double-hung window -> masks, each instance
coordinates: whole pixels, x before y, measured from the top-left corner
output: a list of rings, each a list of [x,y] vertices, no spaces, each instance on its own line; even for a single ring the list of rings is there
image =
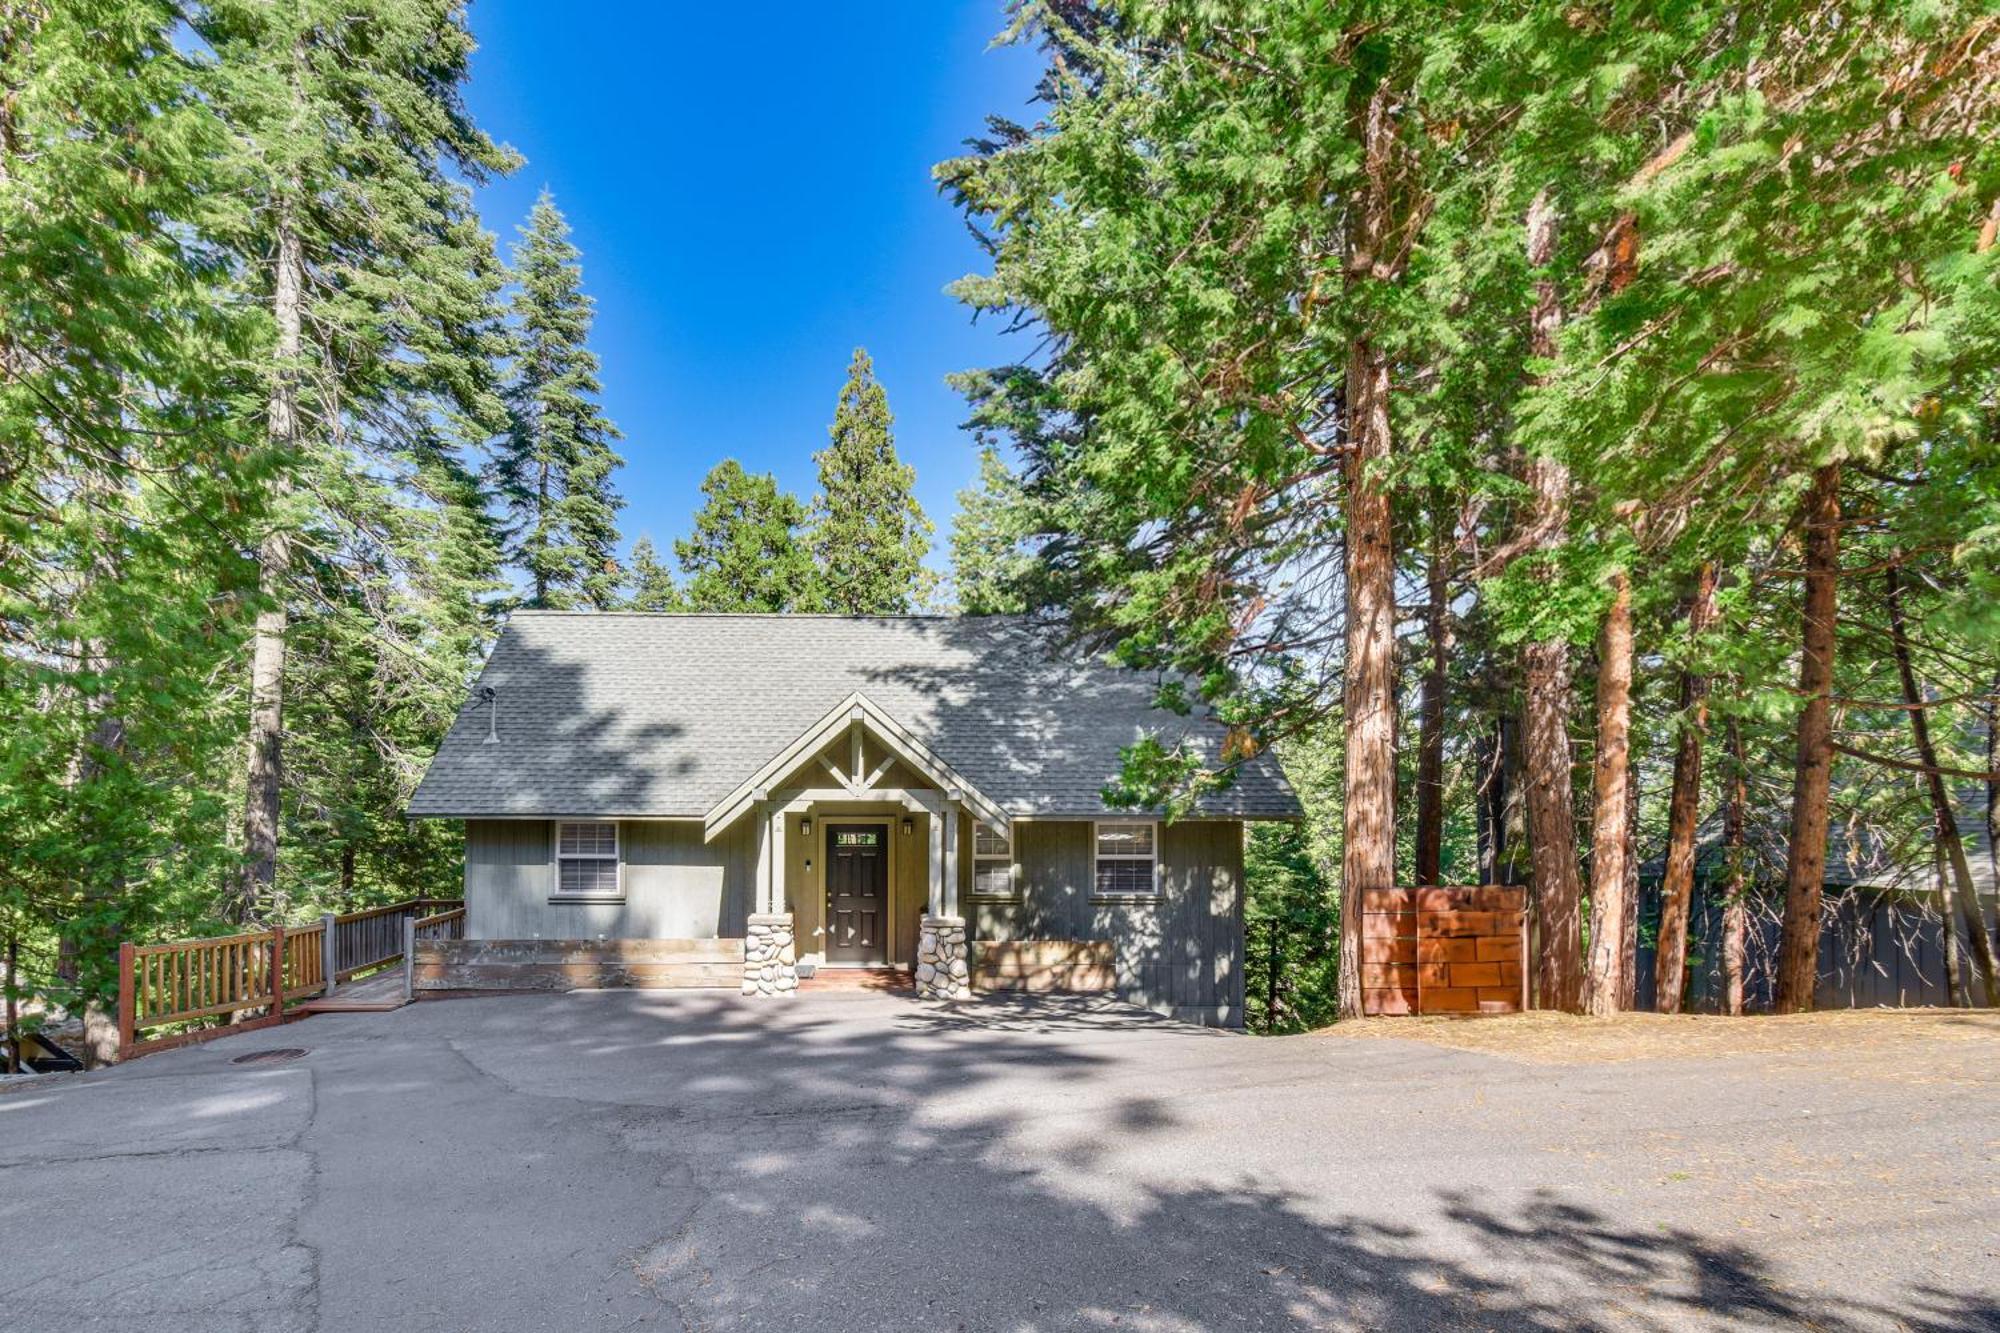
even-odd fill
[[[981,822],[975,822],[973,844],[973,869],[972,892],[975,897],[1014,897],[1015,891],[1012,870],[1011,842],[1008,834]]]
[[[557,897],[616,898],[622,895],[618,826],[615,822],[562,822],[557,825]]]
[[[1094,893],[1100,896],[1113,897],[1153,896],[1157,891],[1156,868],[1156,825],[1146,821],[1101,821],[1094,824],[1095,862]]]

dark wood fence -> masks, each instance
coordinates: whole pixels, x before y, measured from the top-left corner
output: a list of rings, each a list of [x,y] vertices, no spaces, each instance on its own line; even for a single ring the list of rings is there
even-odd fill
[[[1949,1003],[1945,977],[1943,928],[1934,910],[1906,895],[1856,889],[1828,895],[1821,933],[1815,1003],[1816,1009],[1941,1006]],[[1723,904],[1704,896],[1690,906],[1689,967],[1684,1006],[1691,1012],[1722,1012],[1725,996],[1722,968]],[[1751,1013],[1773,1008],[1780,925],[1769,913],[1753,913],[1746,932],[1745,1009]],[[1654,945],[1660,908],[1657,888],[1649,885],[1641,900],[1641,942],[1637,952],[1637,1008],[1650,1011],[1656,1002]],[[1980,999],[1976,977],[1973,982],[1974,1003]]]

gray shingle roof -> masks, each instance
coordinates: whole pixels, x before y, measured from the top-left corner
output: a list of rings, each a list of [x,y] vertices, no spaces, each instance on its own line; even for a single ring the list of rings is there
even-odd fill
[[[1120,770],[1120,750],[1151,730],[1169,745],[1184,736],[1213,756],[1222,733],[1216,724],[1155,709],[1152,677],[1101,663],[1057,659],[1036,630],[1017,618],[861,617],[517,612],[506,626],[477,684],[497,689],[497,744],[486,744],[488,713],[475,688],[410,801],[409,814],[420,817],[553,816],[698,817],[851,693],[863,693],[1010,814],[1083,816],[1104,811],[1100,791]],[[1204,797],[1199,814],[1293,818],[1299,806],[1272,758],[1262,754],[1245,765],[1231,788]]]

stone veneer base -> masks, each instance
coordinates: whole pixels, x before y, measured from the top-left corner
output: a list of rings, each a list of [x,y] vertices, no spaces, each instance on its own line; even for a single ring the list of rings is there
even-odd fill
[[[966,920],[962,917],[926,915],[921,918],[915,974],[916,993],[920,999],[941,1000],[959,1000],[971,998]]]
[[[753,914],[748,917],[745,944],[744,972],[741,993],[746,996],[775,996],[795,993],[797,985],[794,917],[790,914]]]

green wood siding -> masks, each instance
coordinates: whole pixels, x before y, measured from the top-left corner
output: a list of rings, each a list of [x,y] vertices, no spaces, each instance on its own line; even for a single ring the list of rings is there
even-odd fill
[[[468,937],[490,939],[670,938],[675,939],[734,938],[744,935],[755,865],[754,821],[745,821],[712,843],[704,843],[700,823],[689,821],[620,821],[624,892],[623,903],[554,903],[553,823],[546,821],[467,821],[466,887]]]
[[[1015,852],[1022,888],[1018,902],[981,902],[969,905],[975,939],[1108,939],[1115,943],[1119,996],[1148,1007],[1212,1025],[1239,1026],[1243,1008],[1243,825],[1237,821],[1189,821],[1162,826],[1159,834],[1160,898],[1144,903],[1093,902],[1094,856],[1091,821],[1028,820],[1015,823]]]

